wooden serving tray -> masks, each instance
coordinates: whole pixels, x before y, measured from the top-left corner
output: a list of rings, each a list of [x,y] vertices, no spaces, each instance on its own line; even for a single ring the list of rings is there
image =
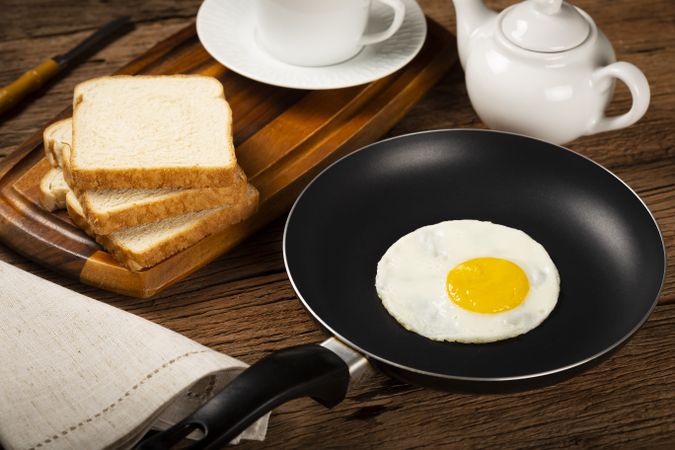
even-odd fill
[[[152,296],[211,261],[288,210],[303,187],[323,168],[336,159],[382,136],[447,72],[457,59],[454,37],[434,21],[428,20],[428,35],[424,47],[412,62],[394,74],[366,85],[336,90],[310,91],[280,88],[259,83],[236,74],[212,59],[199,42],[193,24],[178,32],[120,70],[116,74],[165,74],[188,73],[215,76],[223,83],[226,97],[232,108],[234,117],[234,140],[239,163],[261,195],[259,211],[247,221],[210,236],[191,247],[145,271],[134,273],[121,266],[95,242],[73,225],[65,212],[48,213],[39,206],[38,183],[50,166],[44,157],[41,129],[0,164],[0,240],[13,249],[40,264],[94,286],[134,297]],[[73,109],[67,108],[55,119],[69,117]]]

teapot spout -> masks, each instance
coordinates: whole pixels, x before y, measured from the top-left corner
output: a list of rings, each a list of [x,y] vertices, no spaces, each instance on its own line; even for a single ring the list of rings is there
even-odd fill
[[[472,37],[477,30],[497,16],[496,12],[490,9],[484,4],[482,0],[453,0],[455,9],[458,47],[458,54],[463,68],[470,49]]]

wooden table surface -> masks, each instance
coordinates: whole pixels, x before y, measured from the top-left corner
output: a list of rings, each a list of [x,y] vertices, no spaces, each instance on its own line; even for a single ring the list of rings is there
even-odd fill
[[[330,411],[307,399],[293,401],[274,411],[266,441],[242,444],[239,448],[317,447],[450,448],[577,448],[600,447],[643,448],[675,448],[675,274],[670,271],[659,304],[644,327],[614,356],[590,371],[557,385],[534,391],[504,395],[469,395],[420,389],[377,375],[352,389],[347,400]],[[237,248],[153,299],[144,300],[127,298],[97,290],[43,269],[0,245],[0,258],[47,279],[159,323],[211,347],[252,363],[270,351],[290,345],[320,341],[325,337],[303,310],[286,276],[280,249],[284,219],[279,220]],[[193,20],[200,1],[151,0],[141,1],[0,0],[0,86],[5,84],[46,57],[63,52],[112,16],[132,14],[138,28],[64,76],[20,109],[0,120],[0,159],[70,103],[73,87],[82,80],[110,73]],[[675,4],[670,0],[577,0],[577,4],[591,14],[615,46],[618,58],[634,63],[644,71],[652,88],[651,106],[643,120],[628,129],[579,139],[567,146],[590,157],[617,173],[643,198],[656,217],[667,243],[671,266],[675,250]],[[393,136],[422,130],[459,127],[482,127],[467,98],[459,65],[389,133]],[[450,0],[420,0],[427,14],[455,32],[454,13]],[[611,109],[614,113],[627,110],[630,102],[626,87],[619,86]],[[514,0],[494,0],[487,3],[500,10]]]

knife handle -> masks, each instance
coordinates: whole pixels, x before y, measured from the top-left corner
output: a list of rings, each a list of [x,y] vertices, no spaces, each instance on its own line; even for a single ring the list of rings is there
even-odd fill
[[[12,108],[22,100],[26,95],[37,90],[58,73],[59,69],[59,65],[54,59],[48,58],[36,67],[27,71],[12,83],[0,89],[0,114],[1,114]]]

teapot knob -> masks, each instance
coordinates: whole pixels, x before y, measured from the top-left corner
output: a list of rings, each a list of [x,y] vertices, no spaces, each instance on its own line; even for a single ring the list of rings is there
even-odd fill
[[[535,5],[535,9],[540,12],[547,15],[552,15],[557,13],[560,11],[562,4],[562,0],[534,0]]]

